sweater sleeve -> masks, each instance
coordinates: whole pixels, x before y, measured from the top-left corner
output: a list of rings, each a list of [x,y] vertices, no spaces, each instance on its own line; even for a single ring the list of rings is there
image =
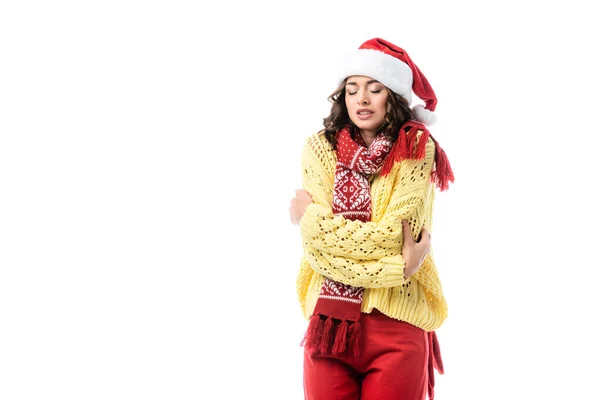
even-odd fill
[[[300,222],[305,256],[313,269],[334,280],[354,286],[372,288],[397,286],[404,283],[404,261],[400,253],[403,241],[401,219],[410,219],[414,237],[418,234],[424,218],[424,201],[428,187],[435,148],[431,140],[427,143],[426,156],[420,160],[406,160],[402,162],[394,180],[390,179],[392,187],[391,200],[380,221],[363,223],[359,221],[348,220],[341,216],[335,216],[331,210],[334,167],[322,154],[318,147],[319,143],[313,139],[308,141],[303,150],[303,182],[305,189],[312,195],[314,203],[309,206]]]

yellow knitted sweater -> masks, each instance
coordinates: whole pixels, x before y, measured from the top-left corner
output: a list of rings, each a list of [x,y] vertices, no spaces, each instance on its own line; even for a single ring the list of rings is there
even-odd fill
[[[423,225],[431,233],[434,193],[435,188],[430,178],[434,161],[435,145],[432,139],[428,139],[425,158],[418,160],[406,160],[395,164],[390,174],[384,177],[375,174],[371,179],[372,217],[370,222],[353,221],[332,214],[333,187],[336,162],[336,154],[321,131],[309,137],[304,146],[302,153],[303,186],[314,199],[299,222],[304,251],[297,280],[297,294],[305,319],[309,318],[313,311],[325,276],[342,283],[365,288],[361,312],[370,313],[374,307],[390,317],[402,320],[428,331],[437,330],[447,317],[447,306],[431,251],[418,271],[406,281],[404,277],[404,261],[401,254],[403,242],[402,219],[409,220],[413,236],[417,238]]]

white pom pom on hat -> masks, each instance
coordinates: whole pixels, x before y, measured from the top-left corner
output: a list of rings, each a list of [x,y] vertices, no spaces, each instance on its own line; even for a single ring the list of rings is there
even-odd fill
[[[411,105],[413,92],[424,102],[425,106],[419,104],[412,108],[414,118],[426,125],[433,125],[437,119],[434,113],[437,103],[437,98],[429,82],[403,49],[389,42],[379,38],[374,38],[363,43],[357,50],[350,54],[343,60],[341,69],[338,76],[339,83],[349,76],[356,75],[368,76],[379,81],[391,90],[405,98]]]
[[[415,119],[421,122],[425,125],[429,126],[434,124],[437,120],[437,116],[431,111],[427,109],[422,105],[418,104],[412,108],[413,116]]]

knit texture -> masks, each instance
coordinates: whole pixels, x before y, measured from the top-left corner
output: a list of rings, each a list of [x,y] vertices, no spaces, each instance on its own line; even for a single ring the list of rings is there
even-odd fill
[[[419,270],[407,280],[404,279],[404,262],[401,252],[403,242],[402,219],[410,221],[413,238],[417,239],[423,225],[431,233],[434,193],[434,185],[431,179],[431,173],[434,163],[435,145],[432,139],[428,138],[424,159],[414,160],[410,159],[394,164],[391,173],[383,177],[377,173],[371,180],[372,222],[353,221],[333,214],[332,205],[336,155],[322,132],[309,136],[302,153],[303,186],[312,196],[313,201],[299,222],[304,251],[297,280],[297,294],[304,316],[308,319],[313,312],[324,278],[328,277],[335,281],[365,288],[361,310],[368,313],[375,307],[390,317],[405,321],[428,331],[438,329],[447,317],[447,306],[434,262],[432,248]]]

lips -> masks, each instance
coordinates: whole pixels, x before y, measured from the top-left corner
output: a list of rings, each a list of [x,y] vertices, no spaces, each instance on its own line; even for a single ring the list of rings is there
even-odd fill
[[[361,120],[365,120],[370,118],[374,113],[375,112],[369,109],[364,108],[362,109],[358,109],[356,112],[357,118],[359,118]]]

